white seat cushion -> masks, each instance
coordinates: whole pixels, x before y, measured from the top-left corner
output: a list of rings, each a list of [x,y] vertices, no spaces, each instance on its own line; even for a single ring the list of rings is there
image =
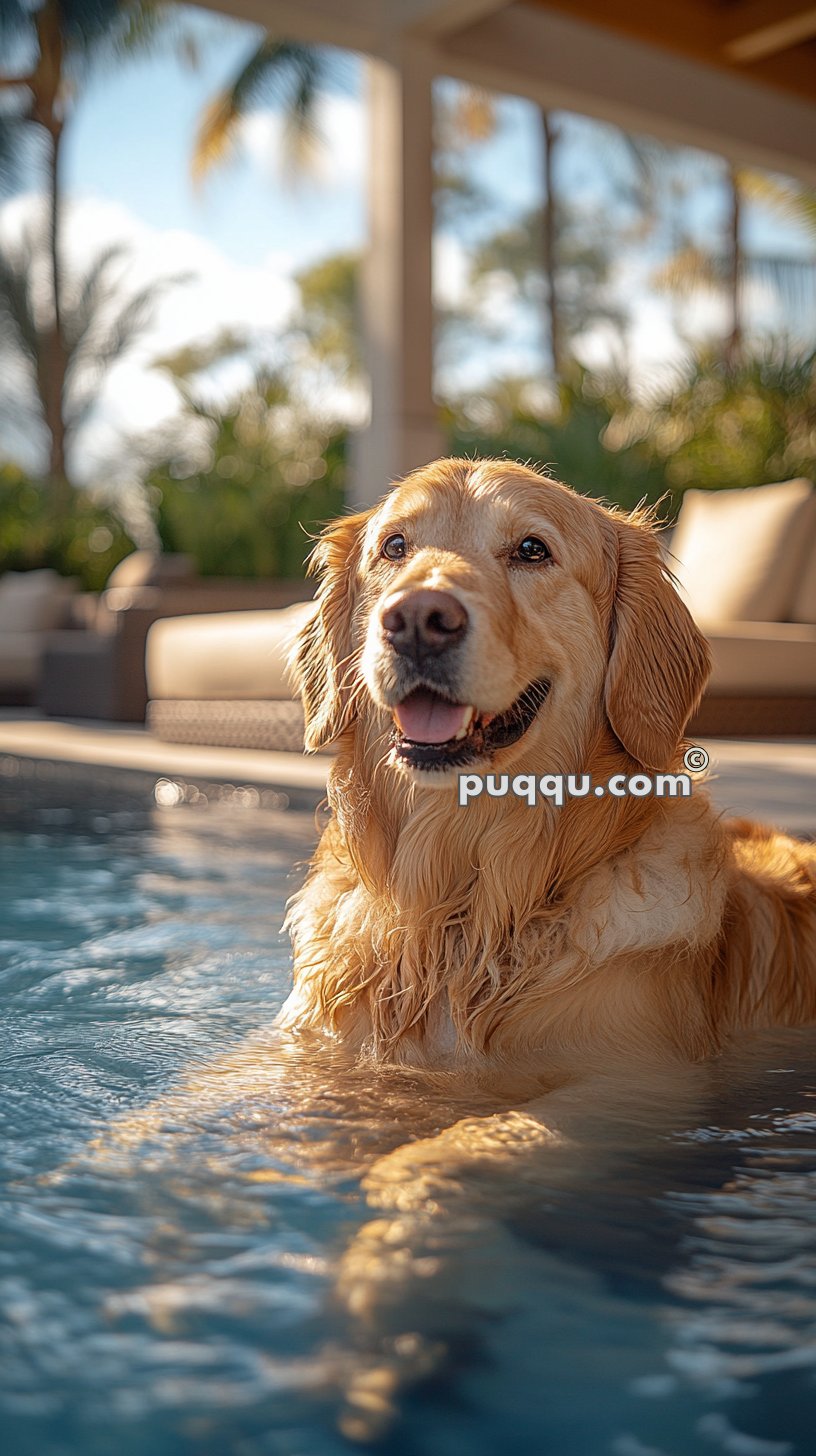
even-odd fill
[[[709,629],[707,635],[712,649],[713,672],[708,691],[714,694],[742,694],[754,696],[816,696],[816,626],[794,623],[735,622],[718,629]]]
[[[732,622],[779,622],[787,619],[810,551],[816,546],[816,495],[809,480],[800,479],[751,489],[713,491],[689,490],[685,495],[671,543],[670,567],[695,618],[702,624]]]
[[[294,696],[285,671],[286,654],[296,632],[316,608],[312,601],[277,610],[234,612],[163,619],[152,626],[147,637],[146,664],[149,698],[153,700],[241,700],[290,699]]]

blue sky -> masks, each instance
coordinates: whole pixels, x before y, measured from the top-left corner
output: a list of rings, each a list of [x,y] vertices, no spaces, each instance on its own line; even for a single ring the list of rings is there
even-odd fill
[[[295,179],[280,165],[280,116],[271,107],[248,120],[237,155],[196,190],[189,166],[197,123],[208,100],[231,78],[260,34],[255,28],[190,9],[183,18],[198,42],[199,60],[194,70],[165,50],[91,77],[66,134],[64,185],[69,204],[65,232],[69,256],[80,269],[104,243],[123,238],[133,251],[124,284],[135,287],[153,277],[192,271],[196,279],[170,291],[159,307],[152,332],[107,378],[98,409],[82,441],[82,474],[104,469],[125,435],[147,432],[176,411],[178,399],[170,382],[150,366],[157,355],[235,324],[275,347],[298,303],[293,275],[320,257],[364,246],[366,145],[363,62],[352,56],[342,57],[319,118],[325,143],[316,175]],[[435,251],[435,285],[440,302],[456,305],[466,298],[469,251],[475,242],[515,219],[538,201],[540,181],[537,116],[531,105],[507,98],[500,102],[495,136],[467,152],[466,169],[489,199],[487,206],[439,234]],[[683,355],[671,304],[651,287],[651,276],[671,243],[669,214],[648,237],[627,243],[616,262],[612,288],[632,309],[630,344],[633,367],[646,375]],[[563,119],[568,139],[558,152],[557,175],[561,193],[592,219],[616,228],[626,213],[617,186],[630,164],[615,130],[574,116]],[[447,356],[441,384],[447,391],[478,390],[500,373],[542,372],[537,316],[510,306],[498,285],[487,297],[486,318],[495,328],[482,347]],[[682,222],[703,245],[717,240],[725,224],[725,202],[716,159],[683,152],[672,166],[685,183]],[[767,213],[749,208],[746,235],[751,247],[802,253],[808,242]],[[696,338],[723,328],[722,304],[703,296],[683,312],[683,328]],[[0,212],[0,243],[17,235],[36,200],[31,190],[7,202]],[[755,324],[778,328],[784,320],[767,288],[746,290],[750,317]],[[609,357],[609,339],[598,330],[580,342],[584,361],[600,368]],[[439,97],[449,96],[452,83],[442,82]],[[226,379],[240,385],[240,372]]]
[[[189,11],[187,22],[200,40],[200,60],[194,72],[171,55],[155,54],[95,78],[77,111],[70,138],[66,168],[66,186],[73,196],[104,198],[131,210],[141,221],[157,229],[185,229],[204,236],[238,264],[257,265],[271,252],[301,254],[307,260],[329,250],[360,246],[366,227],[361,187],[329,187],[302,182],[288,186],[271,163],[265,176],[257,151],[248,157],[239,153],[229,166],[213,174],[202,188],[195,190],[190,173],[190,159],[197,123],[208,100],[233,75],[261,32],[252,27]],[[362,66],[350,56],[343,67],[358,94]]]

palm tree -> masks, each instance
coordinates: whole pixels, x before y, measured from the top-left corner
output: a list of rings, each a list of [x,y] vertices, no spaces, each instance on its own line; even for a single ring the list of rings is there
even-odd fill
[[[791,312],[802,313],[812,306],[816,295],[816,258],[797,258],[788,253],[750,251],[745,247],[745,201],[756,201],[796,225],[816,243],[816,191],[796,182],[778,180],[768,175],[728,164],[725,169],[726,223],[721,247],[703,248],[682,235],[673,254],[654,276],[655,285],[676,298],[686,298],[703,290],[726,299],[728,310],[728,325],[723,347],[723,362],[728,370],[736,370],[744,358],[744,283],[747,278],[771,284]]]
[[[514,223],[485,240],[473,254],[471,275],[474,283],[502,273],[512,280],[517,298],[540,308],[543,288],[543,312],[553,365],[552,379],[556,383],[563,378],[570,341],[591,324],[603,320],[619,328],[625,323],[623,311],[606,293],[612,265],[609,236],[605,227],[554,195],[554,190],[541,206],[531,208]]]
[[[560,135],[549,112],[542,108],[539,113],[541,129],[543,173],[542,231],[541,263],[546,285],[546,299],[553,378],[557,381],[561,376],[563,367],[561,333],[561,323],[557,284],[557,234],[556,203],[553,162],[555,148]]]
[[[2,0],[0,7],[0,48],[19,68],[0,73],[0,89],[11,94],[11,104],[3,110],[0,132],[0,179],[8,188],[17,178],[28,137],[36,134],[46,173],[49,319],[40,331],[38,342],[37,384],[49,438],[49,471],[56,510],[66,511],[72,494],[66,467],[67,424],[64,407],[71,350],[65,327],[60,236],[62,211],[61,162],[64,132],[88,67],[97,57],[122,55],[150,41],[163,20],[164,8],[159,0],[43,0],[36,8],[24,0]],[[4,310],[14,309],[14,290],[8,275]]]
[[[611,270],[610,240],[604,227],[592,229],[563,195],[559,184],[557,159],[563,143],[569,139],[570,119],[543,107],[538,110],[541,169],[541,206],[528,211],[518,223],[502,231],[477,250],[472,275],[476,279],[497,266],[511,274],[520,295],[541,307],[543,351],[550,356],[551,377],[555,385],[563,379],[568,362],[571,337],[597,319],[624,330],[626,314],[602,295]],[[603,143],[616,177],[616,190],[636,205],[640,218],[638,232],[649,231],[654,222],[655,178],[665,150],[659,143],[648,142],[608,126]],[[461,86],[448,130],[459,144],[488,139],[496,130],[496,109],[489,95],[477,87]]]
[[[59,412],[61,449],[66,450],[93,407],[103,375],[149,327],[157,299],[168,286],[183,281],[180,276],[168,277],[127,295],[122,288],[122,279],[127,270],[128,251],[122,244],[105,248],[81,275],[73,275],[62,266],[59,276],[59,342],[61,371]],[[34,440],[44,426],[52,441],[51,463],[54,457],[49,414],[53,337],[51,317],[43,325],[37,298],[38,284],[53,264],[50,223],[29,223],[17,246],[8,246],[0,256],[0,366],[6,386],[0,416],[7,427]],[[70,500],[70,489],[63,475],[62,484]],[[66,506],[67,500],[56,500],[57,506]],[[52,476],[52,489],[60,478]]]

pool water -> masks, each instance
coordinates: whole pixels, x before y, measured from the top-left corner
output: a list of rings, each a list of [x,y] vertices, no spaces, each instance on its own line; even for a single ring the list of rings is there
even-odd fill
[[[289,952],[279,922],[316,836],[312,813],[261,808],[250,793],[206,806],[72,775],[41,776],[8,760],[0,766],[0,976],[3,1016],[0,1241],[0,1451],[15,1456],[334,1456],[367,1446],[401,1456],[487,1456],[502,1450],[558,1456],[696,1456],[702,1452],[771,1456],[816,1452],[816,1030],[751,1039],[717,1064],[573,1146],[528,1154],[515,1171],[452,1179],[426,1207],[401,1195],[376,1207],[362,1183],[376,1157],[495,1105],[456,1083],[348,1066],[332,1051],[297,1058],[269,1027],[290,986]]]

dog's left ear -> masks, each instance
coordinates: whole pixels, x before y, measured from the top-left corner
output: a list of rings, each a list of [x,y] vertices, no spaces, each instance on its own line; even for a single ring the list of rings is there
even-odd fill
[[[314,751],[332,742],[349,727],[354,715],[354,683],[352,625],[355,596],[355,585],[364,529],[371,513],[366,511],[337,519],[323,532],[311,554],[308,571],[321,577],[314,611],[295,639],[289,658],[289,674],[303,702],[305,723],[304,744],[307,751]]]
[[[671,768],[687,722],[698,705],[712,668],[708,644],[668,577],[661,556],[657,535],[649,526],[607,516],[607,525],[613,532],[617,558],[617,568],[611,627],[611,647],[605,686],[606,713],[613,730],[628,754],[652,772]]]

